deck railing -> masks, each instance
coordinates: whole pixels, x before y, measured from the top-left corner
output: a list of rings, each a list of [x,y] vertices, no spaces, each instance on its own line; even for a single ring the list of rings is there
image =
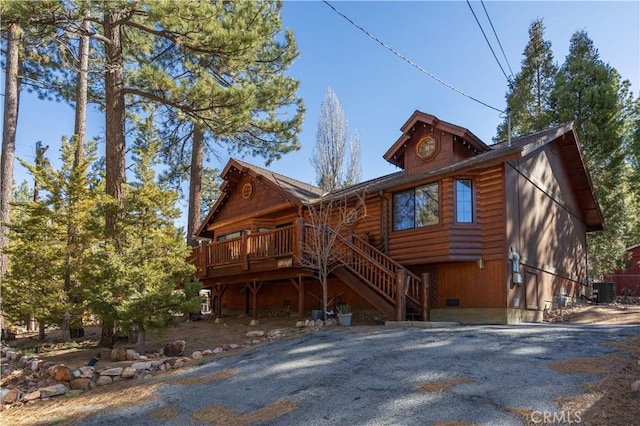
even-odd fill
[[[294,226],[288,226],[254,234],[247,234],[236,238],[208,243],[195,248],[191,257],[196,267],[200,269],[205,277],[207,268],[212,268],[239,265],[246,265],[251,261],[265,260],[294,255],[295,237]]]
[[[312,263],[307,258],[303,246],[309,251],[314,240],[312,233],[317,231],[315,227],[301,222],[295,226],[288,226],[254,234],[246,234],[234,239],[212,242],[193,249],[191,260],[197,268],[199,276],[207,276],[210,269],[241,265],[245,270],[250,269],[251,262],[257,262],[284,257],[297,258],[289,265],[308,266]],[[333,241],[331,257],[333,261],[345,267],[354,275],[397,308],[404,305],[405,297],[419,306],[424,304],[424,283],[422,279],[362,239],[354,236],[346,237],[338,234],[330,228],[322,228],[328,229]],[[398,293],[399,287],[404,292]]]

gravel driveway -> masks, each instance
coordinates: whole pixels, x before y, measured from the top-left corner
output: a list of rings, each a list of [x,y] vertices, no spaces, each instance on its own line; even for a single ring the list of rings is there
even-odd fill
[[[536,413],[532,420],[542,423],[544,413],[559,413],[554,398],[580,394],[580,385],[597,377],[580,374],[563,374],[549,368],[549,363],[573,358],[603,355],[614,350],[602,342],[620,340],[640,334],[640,326],[614,326],[533,324],[512,326],[462,326],[440,329],[386,328],[373,332],[363,333],[340,327],[274,343],[243,354],[221,358],[178,375],[182,379],[159,387],[159,398],[142,405],[98,414],[83,421],[87,425],[187,425],[217,422],[232,425],[262,422],[271,425],[429,425],[450,422],[496,425],[523,425],[523,420],[508,409],[528,410]],[[435,383],[450,383],[450,387],[436,390],[429,387]],[[579,421],[565,417],[564,421]]]

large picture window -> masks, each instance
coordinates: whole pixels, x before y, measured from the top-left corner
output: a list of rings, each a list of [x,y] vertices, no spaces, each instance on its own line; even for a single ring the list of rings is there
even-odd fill
[[[472,223],[474,219],[473,216],[473,207],[472,184],[472,180],[468,179],[459,179],[455,181],[456,199],[456,222],[461,223]]]
[[[433,183],[404,191],[395,193],[393,197],[393,227],[394,231],[434,225],[439,223],[439,188],[438,183]]]

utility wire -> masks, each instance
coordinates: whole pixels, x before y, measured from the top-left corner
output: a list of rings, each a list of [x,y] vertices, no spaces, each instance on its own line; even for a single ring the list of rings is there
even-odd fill
[[[364,28],[356,23],[343,13],[338,10],[326,0],[322,1],[335,12],[372,39],[401,59],[438,82],[450,89],[484,106],[501,113],[505,112],[484,102],[458,89],[439,78],[397,51],[379,39]]]
[[[512,79],[515,79],[513,72],[507,57],[503,49],[503,47],[497,34],[493,24],[486,8],[483,0],[480,0],[481,3],[494,34],[502,53],[505,60],[509,69]]]
[[[511,82],[504,69],[497,57],[494,50],[489,41],[471,5],[469,1],[470,0],[466,0],[467,3],[485,39],[495,59],[498,64],[508,83],[510,83]]]

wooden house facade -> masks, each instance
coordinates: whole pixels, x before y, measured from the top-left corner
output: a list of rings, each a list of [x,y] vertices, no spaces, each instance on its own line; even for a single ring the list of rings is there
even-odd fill
[[[471,323],[506,323],[542,320],[543,311],[558,297],[572,298],[587,291],[586,233],[603,229],[602,218],[575,130],[570,123],[489,147],[467,129],[440,120],[434,116],[416,110],[401,128],[401,135],[383,156],[400,171],[327,194],[312,186],[232,158],[222,173],[222,194],[199,229],[198,236],[209,239],[194,250],[193,259],[204,288],[211,293],[214,312],[241,311],[255,314],[261,310],[288,311],[303,316],[318,308],[322,291],[313,271],[306,266],[304,245],[311,228],[309,208],[333,200],[363,199],[365,212],[340,232],[338,244],[340,252],[329,285],[329,299],[350,304],[356,313],[370,311],[392,320],[417,319]]]

